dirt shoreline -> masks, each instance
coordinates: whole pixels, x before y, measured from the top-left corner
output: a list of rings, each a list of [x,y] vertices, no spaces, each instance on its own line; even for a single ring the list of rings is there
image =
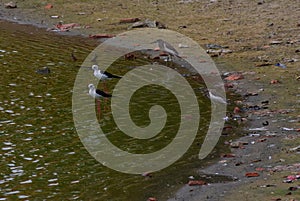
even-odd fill
[[[288,150],[300,144],[300,134],[297,130],[300,126],[299,99],[300,81],[296,79],[300,74],[299,61],[299,21],[300,17],[297,13],[297,1],[280,1],[276,2],[266,1],[216,2],[200,3],[199,11],[195,11],[194,16],[178,16],[176,22],[170,20],[170,16],[164,15],[163,8],[170,6],[169,2],[152,5],[148,8],[143,7],[147,3],[143,1],[136,2],[131,13],[127,12],[132,3],[125,1],[122,5],[122,12],[118,14],[109,12],[108,4],[102,5],[107,8],[105,14],[101,13],[87,15],[92,19],[82,19],[77,14],[81,9],[66,11],[63,19],[52,19],[48,16],[72,6],[67,4],[63,7],[55,10],[60,5],[54,4],[54,9],[45,11],[43,5],[29,6],[21,1],[18,9],[5,9],[1,0],[0,18],[20,23],[30,24],[44,28],[50,28],[60,20],[66,23],[75,23],[70,19],[79,20],[82,25],[91,22],[92,29],[73,29],[69,32],[60,32],[64,34],[89,36],[87,34],[94,34],[98,31],[115,34],[123,32],[128,25],[111,25],[119,21],[123,11],[123,7],[127,7],[124,17],[144,16],[143,18],[161,19],[169,24],[169,28],[187,35],[193,38],[202,45],[210,43],[215,43],[224,46],[228,45],[233,52],[228,54],[222,53],[217,53],[223,60],[232,62],[220,67],[222,72],[241,72],[245,78],[240,80],[227,81],[233,85],[232,92],[241,94],[245,99],[241,100],[243,104],[235,104],[240,108],[248,109],[245,114],[247,120],[245,137],[234,141],[247,142],[242,148],[232,148],[232,152],[236,156],[231,158],[221,158],[219,162],[200,171],[205,173],[227,175],[237,178],[235,182],[205,185],[192,187],[187,185],[181,188],[171,200],[263,200],[279,199],[300,200],[300,190],[289,193],[288,187],[300,185],[300,180],[288,184],[282,183],[283,175],[300,173],[300,166],[289,169],[277,170],[276,167],[296,164],[300,162],[299,157],[299,151],[292,152]],[[176,4],[173,9],[182,8],[182,12],[192,9],[195,2]],[[269,101],[268,109],[249,110],[249,106],[262,106],[262,101]],[[200,21],[192,21],[195,16],[205,19],[211,23],[211,27],[207,27]],[[257,172],[261,176],[250,178],[244,176],[248,172]],[[251,129],[264,127],[268,130],[261,131],[248,131]],[[219,18],[212,21],[210,17],[205,17],[206,13]],[[288,68],[281,68],[273,64],[282,63]],[[137,8],[150,10],[149,13],[143,13]],[[103,20],[98,25],[96,20],[99,15]],[[197,31],[204,33],[203,36],[196,36]],[[270,125],[262,126],[267,120]],[[185,24],[187,28],[178,28]],[[252,138],[249,133],[256,134]],[[278,83],[271,84],[276,79]],[[116,2],[114,6],[121,6]],[[226,12],[232,13],[229,17]],[[240,19],[234,18],[241,15]],[[108,15],[110,19],[103,17]],[[287,130],[291,127],[295,130]],[[294,59],[294,62],[287,61]],[[251,20],[254,16],[255,20]]]

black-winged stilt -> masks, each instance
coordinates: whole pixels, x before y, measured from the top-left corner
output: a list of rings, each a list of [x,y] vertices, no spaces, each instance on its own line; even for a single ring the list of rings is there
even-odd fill
[[[90,84],[88,85],[89,91],[90,96],[91,96],[95,99],[97,100],[98,104],[99,117],[100,115],[101,117],[101,110],[100,99],[103,98],[108,98],[112,97],[112,95],[105,92],[101,90],[94,88],[96,87],[92,84]]]
[[[118,76],[110,73],[106,71],[99,70],[99,69],[98,65],[93,65],[92,68],[94,72],[94,76],[98,78],[101,81],[111,80],[112,78],[116,78],[120,79],[121,77],[122,76]],[[106,89],[106,86],[105,87]]]

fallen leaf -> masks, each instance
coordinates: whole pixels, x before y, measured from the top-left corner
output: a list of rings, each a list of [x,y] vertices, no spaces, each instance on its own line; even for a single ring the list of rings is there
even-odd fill
[[[255,172],[248,172],[244,175],[247,177],[258,177],[259,175],[259,173]]]
[[[199,180],[192,180],[188,182],[188,185],[191,186],[202,185],[206,185],[207,183],[205,181]]]
[[[51,4],[47,4],[45,7],[45,9],[49,9],[53,8],[53,5]]]
[[[241,74],[233,74],[225,78],[225,80],[233,81],[236,80],[244,79],[244,76]]]

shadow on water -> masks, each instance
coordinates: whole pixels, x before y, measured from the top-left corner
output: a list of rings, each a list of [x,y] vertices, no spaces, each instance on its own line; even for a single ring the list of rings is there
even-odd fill
[[[194,89],[197,96],[201,110],[201,117],[200,126],[197,137],[187,153],[173,165],[163,170],[153,173],[151,177],[143,177],[139,175],[130,175],[117,172],[101,165],[85,150],[75,130],[72,115],[72,88],[78,69],[84,59],[98,44],[94,41],[74,36],[63,36],[47,33],[39,29],[24,25],[18,25],[0,21],[1,32],[0,37],[0,65],[1,69],[0,78],[1,89],[0,96],[0,141],[1,145],[0,180],[0,200],[22,199],[99,200],[129,200],[136,201],[145,200],[149,197],[165,198],[168,194],[187,182],[190,175],[197,175],[197,169],[214,161],[214,156],[218,155],[218,147],[206,160],[198,161],[198,153],[210,120],[210,103],[201,91],[205,86],[190,77],[186,78]],[[149,125],[148,110],[154,104],[162,105],[169,114],[166,126],[161,133],[149,141],[132,139],[118,130],[109,111],[104,114],[105,118],[99,121],[111,142],[123,149],[133,153],[148,153],[162,148],[172,141],[178,128],[179,114],[180,110],[176,107],[177,101],[173,94],[158,86],[154,85],[142,88],[135,93],[130,104],[132,119],[139,126]],[[130,70],[129,66],[137,66],[149,63],[148,59],[125,60],[121,57],[114,65],[111,70],[118,74],[123,74]],[[212,176],[204,178],[207,182],[231,180],[225,177],[220,178]],[[36,71],[45,67],[51,70],[47,73],[37,73]],[[188,75],[187,69],[179,69],[180,73]],[[76,55],[77,62],[71,56],[71,51]],[[160,99],[152,95],[160,93]],[[112,90],[112,84],[108,90]]]

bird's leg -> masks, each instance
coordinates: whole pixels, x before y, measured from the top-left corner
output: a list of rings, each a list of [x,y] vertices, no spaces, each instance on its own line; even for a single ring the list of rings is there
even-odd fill
[[[108,91],[107,86],[105,80],[103,84],[104,86],[103,85],[104,89],[104,92],[108,93]],[[104,108],[105,110],[107,106],[107,103],[108,99],[106,98],[104,98],[105,105]]]
[[[99,117],[99,121],[101,118],[101,104],[99,99],[97,99],[97,104]]]

